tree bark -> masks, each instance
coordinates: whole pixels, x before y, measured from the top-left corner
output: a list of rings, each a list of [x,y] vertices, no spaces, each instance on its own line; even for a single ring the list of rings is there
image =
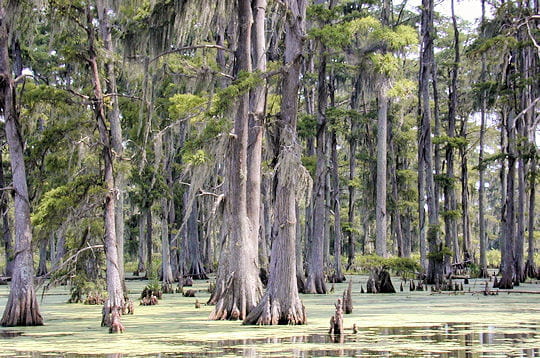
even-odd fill
[[[447,134],[449,141],[446,146],[446,151],[445,155],[446,163],[446,182],[444,187],[445,207],[445,213],[444,217],[445,223],[445,246],[453,249],[453,259],[454,263],[459,262],[461,255],[458,241],[457,226],[457,203],[455,189],[454,156],[454,148],[455,144],[451,141],[456,138],[456,112],[458,104],[458,77],[460,57],[459,48],[459,31],[454,9],[454,0],[451,0],[452,19],[454,34],[454,60],[451,69],[451,75],[449,93],[448,119]]]
[[[348,190],[349,194],[348,199],[348,219],[349,227],[347,231],[347,239],[348,243],[347,256],[348,259],[347,264],[348,269],[352,267],[355,255],[355,237],[354,233],[355,213],[356,187],[353,181],[356,177],[356,154],[358,143],[357,135],[358,127],[358,117],[352,115],[350,124],[351,132],[348,140],[349,144],[349,181]],[[358,111],[359,107],[359,99],[361,88],[361,80],[359,76],[357,76],[354,81],[354,89],[351,98],[351,109],[354,111]]]
[[[328,99],[327,86],[327,79],[325,46],[321,44],[321,56],[318,75],[318,90],[316,149],[317,163],[315,177],[313,183],[313,203],[312,222],[313,226],[309,249],[307,270],[306,289],[305,293],[318,294],[322,294],[326,293],[324,270],[325,244],[326,210],[327,166],[327,128],[326,112]]]
[[[23,140],[17,111],[15,85],[12,78],[9,55],[9,50],[10,25],[4,2],[0,6],[0,99],[0,104],[5,123],[5,132],[9,150],[13,181],[15,230],[15,245],[13,255],[13,269],[8,300],[0,324],[4,326],[34,326],[43,324],[43,319],[40,312],[34,289],[34,273],[31,242],[32,238],[30,215],[30,207],[25,166]]]
[[[230,151],[227,178],[226,207],[226,220],[228,224],[228,237],[222,249],[215,294],[211,299],[216,305],[209,318],[214,320],[227,319],[245,319],[249,313],[257,304],[262,294],[262,287],[259,277],[257,246],[258,242],[251,233],[247,202],[247,190],[248,172],[248,160],[249,93],[239,95],[234,124],[234,134],[230,140]],[[251,38],[253,18],[251,0],[238,0],[238,42],[235,54],[236,65],[234,71],[237,76],[242,71],[252,72],[251,55]]]
[[[419,86],[420,96],[420,115],[421,123],[419,131],[420,132],[419,149],[420,154],[419,161],[423,164],[418,166],[424,170],[425,178],[426,201],[428,210],[428,220],[429,224],[426,237],[429,244],[429,250],[427,278],[428,283],[439,285],[443,280],[443,266],[444,262],[443,253],[439,237],[439,223],[437,206],[437,199],[433,171],[433,157],[431,133],[431,120],[430,105],[429,84],[432,79],[433,73],[432,67],[434,62],[433,49],[434,28],[433,27],[433,11],[434,5],[433,0],[422,0],[422,44],[420,74],[419,78],[420,82]],[[420,208],[421,211],[425,209]]]
[[[88,37],[88,62],[91,72],[91,79],[94,93],[93,104],[94,113],[102,146],[102,154],[104,166],[104,184],[107,191],[104,202],[104,219],[105,233],[104,238],[106,258],[106,277],[108,297],[104,305],[102,321],[102,325],[110,326],[111,322],[111,317],[118,313],[118,323],[122,314],[122,310],[124,303],[124,295],[118,260],[118,252],[117,248],[115,216],[116,190],[114,179],[113,160],[113,150],[111,141],[110,132],[106,124],[106,113],[103,93],[101,84],[100,73],[98,65],[97,52],[95,45],[96,36],[93,25],[93,18],[89,6],[85,8],[86,14],[86,29]]]
[[[115,69],[114,58],[115,49],[112,41],[111,26],[108,16],[109,9],[106,6],[103,0],[96,0],[101,35],[105,52],[105,61],[106,89],[108,93],[112,95],[110,98],[110,109],[107,113],[107,118],[110,124],[110,138],[114,164],[122,161],[123,152],[121,118],[117,93],[118,93]],[[115,226],[116,242],[118,258],[118,269],[124,292],[126,290],[124,278],[125,277],[124,266],[124,217],[123,213],[124,205],[125,176],[123,171],[117,165],[117,169],[113,174],[116,193],[115,198]]]
[[[266,94],[266,89],[264,85],[260,85],[250,90],[249,103],[249,112],[247,158],[247,171],[248,175],[247,184],[247,212],[250,222],[250,234],[258,243],[265,244],[261,239],[261,186],[262,150]],[[253,22],[251,34],[251,60],[254,71],[266,72],[266,62],[265,22],[267,1],[265,0],[252,0],[251,7],[252,5]]]
[[[331,142],[332,184],[332,198],[334,217],[334,275],[331,281],[336,283],[345,281],[345,277],[343,273],[341,260],[342,252],[342,237],[341,218],[340,211],[341,207],[340,202],[339,173],[339,168],[337,142],[337,133],[332,130],[331,137]]]
[[[7,192],[3,191],[0,195],[0,208],[2,219],[2,235],[4,247],[5,259],[6,267],[5,265],[4,274],[10,278],[12,274],[13,262],[13,243],[10,225],[8,206],[9,201]],[[3,167],[3,161],[2,156],[0,151],[0,187],[5,188],[6,186]]]
[[[377,90],[378,114],[377,129],[377,164],[376,195],[376,243],[375,241],[376,254],[382,257],[388,256],[387,247],[387,210],[386,206],[387,198],[387,135],[388,108],[387,85],[386,80],[380,80],[379,87]]]
[[[515,116],[512,112],[509,117],[506,124],[506,129],[508,141],[507,142],[506,153],[508,158],[507,163],[508,168],[507,173],[505,203],[503,208],[502,235],[504,246],[501,265],[501,270],[502,276],[499,285],[499,289],[511,289],[514,285],[515,276],[514,253],[515,231],[515,219],[514,204],[515,200],[514,193],[515,189],[516,155],[514,146],[515,138]]]
[[[301,165],[296,135],[299,78],[303,40],[304,36],[305,0],[284,0],[287,8],[285,44],[285,71],[282,89],[282,97],[281,110],[282,119],[279,123],[280,129],[280,146],[275,178],[276,184],[275,199],[274,203],[276,216],[273,228],[273,239],[268,288],[259,305],[253,309],[244,321],[244,324],[306,324],[306,313],[298,294],[296,278],[296,259],[295,255],[296,235],[296,206],[295,189],[297,185],[297,170]]]

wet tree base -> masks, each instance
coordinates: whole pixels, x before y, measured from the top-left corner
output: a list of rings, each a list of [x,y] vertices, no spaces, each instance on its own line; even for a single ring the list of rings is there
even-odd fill
[[[33,288],[32,290],[28,290],[26,294],[18,297],[14,297],[10,294],[3,316],[0,322],[0,325],[5,327],[24,326],[39,326],[43,325],[43,319],[39,311],[39,309]]]
[[[263,298],[258,306],[250,312],[243,322],[244,325],[301,325],[306,323],[306,316],[305,309],[299,298],[294,300],[295,302],[284,304],[278,300],[273,299],[268,293]]]

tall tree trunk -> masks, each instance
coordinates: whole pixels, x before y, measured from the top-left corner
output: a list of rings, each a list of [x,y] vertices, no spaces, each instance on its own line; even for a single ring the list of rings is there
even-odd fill
[[[102,321],[102,325],[111,325],[111,316],[116,314],[121,315],[124,303],[124,293],[119,269],[115,219],[116,211],[115,207],[117,194],[114,180],[113,159],[113,150],[111,142],[110,132],[106,125],[106,114],[97,56],[97,51],[95,47],[95,43],[96,37],[93,26],[93,20],[89,6],[86,6],[86,23],[88,38],[88,62],[91,72],[91,77],[94,95],[93,101],[94,105],[94,112],[101,141],[104,166],[104,184],[107,191],[105,196],[104,213],[104,220],[105,232],[104,236],[106,259],[106,277],[108,297],[104,305]]]
[[[534,156],[531,160],[530,168],[531,176],[530,181],[529,196],[528,229],[528,244],[527,259],[525,267],[525,275],[531,278],[537,277],[538,275],[537,267],[534,260],[535,246],[534,227],[535,229],[535,198],[536,194],[535,185],[537,174],[536,163],[536,159]]]
[[[145,234],[145,229],[144,220],[146,216],[142,208],[139,214],[138,225],[139,232],[138,239],[139,237],[138,244],[138,260],[137,273],[139,274],[146,271],[146,265],[145,267],[147,253],[146,252]]]
[[[100,30],[105,52],[105,63],[106,87],[107,93],[111,95],[109,104],[110,108],[107,114],[107,118],[110,124],[110,138],[114,163],[120,163],[123,155],[122,132],[118,97],[118,93],[114,60],[115,49],[112,41],[111,26],[108,17],[109,10],[103,0],[97,0],[96,3],[100,25]],[[113,173],[116,193],[114,197],[116,201],[115,206],[115,226],[116,242],[118,258],[118,269],[124,292],[126,292],[125,282],[124,261],[124,217],[123,213],[124,207],[125,176],[121,166],[117,166],[117,170]]]
[[[387,85],[385,80],[381,80],[377,92],[378,109],[377,134],[377,164],[376,195],[376,240],[375,244],[376,254],[382,257],[388,256],[387,247],[387,210],[386,206],[387,196],[387,126],[388,117],[387,114],[388,110]]]
[[[351,268],[353,264],[355,255],[355,237],[354,232],[356,191],[356,187],[353,182],[356,177],[356,154],[358,143],[357,135],[358,127],[358,120],[357,116],[353,115],[350,120],[351,121],[350,125],[351,131],[348,141],[349,145],[349,181],[348,190],[349,194],[348,199],[348,221],[347,240],[348,244],[347,253],[347,269]],[[361,80],[359,76],[356,76],[354,83],[354,89],[351,98],[351,109],[354,111],[358,111],[359,107],[359,99],[361,88]]]
[[[39,243],[39,259],[38,268],[36,274],[38,276],[43,276],[47,275],[48,272],[46,263],[47,259],[47,248],[48,240],[44,239],[41,239]]]
[[[438,199],[436,195],[433,171],[433,156],[431,134],[431,122],[429,85],[432,80],[433,72],[432,66],[434,62],[433,49],[434,28],[433,25],[433,11],[434,5],[433,0],[422,0],[422,45],[420,75],[419,77],[420,83],[419,89],[420,93],[420,117],[421,121],[419,146],[420,150],[419,162],[423,162],[422,165],[425,175],[425,190],[429,224],[427,232],[427,238],[430,253],[428,263],[427,282],[438,285],[442,283],[443,279],[443,268],[444,262],[442,246],[439,237],[439,223],[437,205]]]
[[[153,277],[153,244],[153,224],[152,209],[151,204],[147,204],[144,211],[145,213],[145,217],[146,223],[145,221],[146,228],[145,232],[146,254],[146,260],[147,258],[146,267],[146,273],[145,277],[149,279]]]
[[[343,274],[341,259],[342,253],[342,234],[340,210],[341,208],[340,201],[339,178],[339,168],[337,142],[337,133],[332,130],[331,137],[331,145],[332,187],[332,200],[334,216],[334,271],[333,282],[345,282],[345,277]]]
[[[247,211],[250,222],[250,233],[257,242],[261,242],[261,177],[262,149],[266,95],[266,89],[264,85],[259,85],[251,90],[250,94],[249,113],[248,145],[247,150],[248,163],[247,164],[248,169],[247,194],[248,199],[247,206]],[[267,0],[252,0],[253,25],[251,34],[252,38],[251,42],[252,48],[252,64],[255,71],[266,72],[266,62],[265,22],[266,12]]]
[[[219,270],[216,285],[216,293],[211,300],[216,306],[210,315],[210,319],[245,319],[249,313],[257,304],[262,294],[262,287],[259,277],[257,247],[258,243],[257,236],[251,235],[250,220],[248,213],[247,201],[253,199],[248,196],[247,179],[252,173],[248,174],[248,163],[249,93],[239,96],[234,125],[234,135],[230,141],[230,152],[227,177],[226,208],[226,220],[229,224],[228,237],[222,250],[220,261],[221,270]],[[238,0],[238,44],[235,53],[236,66],[235,74],[252,71],[251,58],[251,39],[253,18],[251,0]]]
[[[298,294],[296,278],[296,260],[295,256],[296,234],[296,206],[295,189],[297,185],[297,171],[301,165],[296,135],[299,77],[301,63],[302,45],[304,36],[305,0],[284,0],[287,7],[285,45],[285,61],[286,67],[282,88],[281,119],[279,123],[280,129],[280,144],[278,162],[276,166],[275,218],[273,233],[274,240],[272,246],[270,273],[268,288],[260,303],[244,320],[244,324],[306,324],[306,316],[305,309]]]
[[[506,150],[508,166],[506,185],[506,200],[503,208],[502,235],[504,245],[504,249],[502,257],[501,268],[502,277],[499,283],[499,288],[504,289],[511,289],[514,285],[515,275],[514,254],[515,232],[515,214],[514,209],[515,195],[514,197],[515,187],[516,157],[515,146],[515,114],[511,112],[506,124],[506,129],[508,140]]]
[[[460,261],[461,255],[458,241],[457,224],[457,203],[455,189],[454,156],[454,145],[453,141],[456,136],[456,112],[458,104],[458,77],[460,57],[459,48],[459,31],[454,9],[454,0],[451,0],[452,18],[454,33],[454,60],[451,69],[451,76],[449,92],[448,124],[447,129],[448,142],[446,146],[446,182],[444,186],[445,208],[445,213],[444,217],[445,223],[445,246],[452,249],[454,263]]]
[[[190,264],[188,272],[188,275],[196,279],[207,279],[206,271],[202,262],[200,245],[199,238],[199,226],[198,222],[199,214],[197,199],[193,200],[193,201],[189,216],[187,223],[187,237],[189,249],[188,250],[190,256],[189,260]]]
[[[10,278],[12,274],[13,260],[13,246],[12,237],[9,218],[8,201],[8,194],[5,190],[0,193],[0,208],[2,219],[2,234],[4,249],[6,267],[5,265],[4,274]],[[3,167],[3,161],[2,156],[0,151],[0,187],[5,188],[6,186]]]
[[[316,141],[316,154],[317,158],[316,171],[313,186],[313,208],[312,217],[313,229],[309,244],[306,287],[306,293],[317,294],[321,294],[326,293],[326,289],[324,272],[326,212],[326,206],[327,182],[327,126],[326,113],[328,98],[327,83],[326,58],[324,45],[320,44],[322,53],[319,65],[318,80],[317,128]]]
[[[8,300],[0,324],[4,326],[29,326],[42,325],[43,321],[35,294],[34,283],[34,273],[31,242],[32,238],[30,215],[30,207],[25,167],[23,142],[16,105],[16,97],[15,86],[11,74],[9,50],[10,25],[4,2],[0,6],[0,96],[2,100],[0,104],[5,123],[5,132],[9,150],[13,181],[15,230],[15,244],[13,256],[13,269]]]

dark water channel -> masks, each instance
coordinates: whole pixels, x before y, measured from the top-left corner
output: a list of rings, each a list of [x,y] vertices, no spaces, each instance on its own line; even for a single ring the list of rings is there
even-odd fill
[[[347,357],[485,357],[540,357],[540,325],[528,323],[515,326],[499,326],[463,323],[449,323],[433,326],[401,327],[382,327],[360,328],[357,334],[349,333],[338,337],[325,334],[314,334],[286,337],[271,337],[256,339],[244,339],[193,341],[169,340],[165,337],[161,340],[165,353],[157,353],[147,356],[162,357],[222,357],[226,356],[255,357],[320,357],[324,356]],[[82,355],[75,353],[43,352],[16,352],[2,351],[9,346],[10,340],[18,338],[23,332],[6,330],[0,332],[0,357],[109,357],[113,358],[143,356],[130,354]]]

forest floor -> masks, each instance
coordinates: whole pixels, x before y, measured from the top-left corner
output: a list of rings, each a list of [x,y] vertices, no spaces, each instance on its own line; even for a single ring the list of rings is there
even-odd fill
[[[308,324],[301,326],[244,326],[238,321],[210,321],[206,319],[213,307],[203,305],[198,309],[194,308],[196,298],[203,304],[208,298],[208,281],[195,281],[193,289],[200,290],[195,298],[175,294],[167,295],[155,306],[138,306],[138,298],[146,281],[128,281],[130,296],[135,302],[135,316],[127,315],[122,318],[126,331],[122,334],[109,334],[106,328],[100,327],[101,307],[81,304],[66,304],[69,294],[68,287],[64,286],[47,291],[40,302],[45,325],[40,327],[12,328],[0,328],[0,357],[83,357],[94,356],[109,357],[160,356],[164,357],[185,356],[243,356],[256,357],[365,356],[501,357],[505,356],[540,357],[540,295],[515,293],[486,296],[478,292],[484,289],[484,280],[471,280],[462,293],[409,292],[409,285],[404,283],[404,292],[399,292],[400,279],[392,278],[398,294],[361,294],[361,285],[365,288],[366,276],[348,276],[353,282],[353,313],[344,317],[345,337],[338,343],[328,334],[329,320],[334,311],[334,304],[346,288],[348,283],[336,284],[334,293],[326,295],[301,295],[307,311]],[[540,291],[539,282],[528,282],[516,289],[527,291]],[[7,300],[8,286],[0,286],[0,306],[3,311]],[[359,329],[358,333],[351,332],[354,323]]]

